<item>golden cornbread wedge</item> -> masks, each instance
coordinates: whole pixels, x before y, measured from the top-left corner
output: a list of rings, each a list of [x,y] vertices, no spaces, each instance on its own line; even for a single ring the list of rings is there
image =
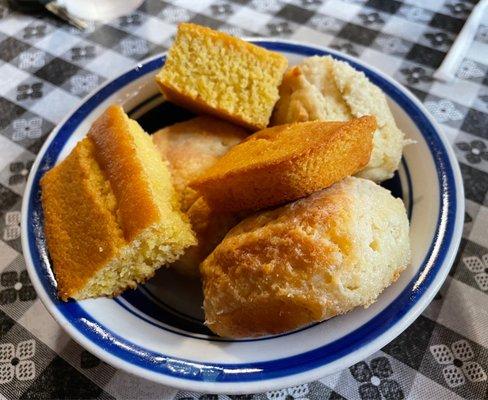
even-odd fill
[[[268,124],[273,108],[279,97],[278,89],[289,61],[282,55],[265,49],[224,33],[215,31],[209,28],[189,23],[183,23],[179,25],[175,40],[169,51],[165,65],[157,75],[156,80],[162,92],[170,101],[199,112],[209,113],[254,130],[264,129]]]
[[[213,209],[231,212],[262,209],[295,200],[327,187],[340,180],[359,171],[367,165],[371,154],[373,133],[376,128],[375,117],[366,116],[346,122],[325,122],[317,121],[283,125],[265,129],[254,134],[234,147],[198,178],[191,182],[190,186],[197,190]]]
[[[156,269],[177,259],[188,246],[195,244],[195,239],[187,219],[180,210],[177,197],[172,185],[169,170],[149,137],[135,121],[129,119],[120,106],[111,106],[94,122],[86,138],[79,142],[67,158],[44,175],[41,181],[42,203],[45,219],[45,233],[49,252],[53,262],[59,297],[64,300],[116,295],[128,287],[133,287],[151,277]]]

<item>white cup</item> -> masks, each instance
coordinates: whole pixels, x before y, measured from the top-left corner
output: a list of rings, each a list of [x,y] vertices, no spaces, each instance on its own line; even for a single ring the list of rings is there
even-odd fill
[[[58,4],[65,7],[68,13],[83,20],[90,21],[107,21],[129,14],[143,3],[143,0],[57,0]]]

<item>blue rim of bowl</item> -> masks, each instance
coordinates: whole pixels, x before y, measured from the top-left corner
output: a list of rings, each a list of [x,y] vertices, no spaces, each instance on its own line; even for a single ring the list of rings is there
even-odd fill
[[[48,265],[41,260],[46,257],[42,235],[38,228],[42,220],[39,181],[46,169],[54,163],[70,136],[89,113],[116,91],[138,78],[161,67],[163,63],[163,57],[158,57],[144,63],[113,80],[85,101],[60,128],[45,150],[36,170],[32,171],[31,189],[27,201],[27,243],[33,267],[43,287],[57,311],[86,339],[95,346],[123,361],[135,366],[170,377],[194,381],[239,383],[266,380],[294,375],[325,366],[364,347],[389,330],[412,310],[433,282],[442,267],[453,239],[458,207],[454,174],[447,151],[433,124],[420,108],[401,90],[391,82],[363,65],[332,51],[294,43],[259,40],[254,43],[270,50],[297,54],[301,56],[330,55],[347,62],[367,75],[369,79],[395,100],[414,122],[424,138],[431,152],[438,177],[440,205],[437,228],[426,257],[418,271],[401,294],[377,315],[360,327],[333,342],[306,352],[289,357],[252,363],[224,364],[201,362],[164,355],[141,347],[119,336],[94,320],[74,301],[63,303],[58,300],[52,274]]]

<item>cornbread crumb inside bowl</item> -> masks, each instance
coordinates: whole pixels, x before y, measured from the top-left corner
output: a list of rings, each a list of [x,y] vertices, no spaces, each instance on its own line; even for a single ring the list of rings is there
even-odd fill
[[[294,42],[253,39],[253,43],[286,56],[291,66],[296,65],[312,55],[329,55],[348,62],[384,91],[393,116],[406,138],[415,140],[417,144],[405,147],[400,167],[393,180],[382,184],[404,201],[410,220],[412,257],[410,265],[403,271],[397,281],[383,291],[376,301],[366,309],[359,307],[349,313],[284,334],[253,339],[224,339],[216,337],[203,324],[202,299],[194,280],[185,279],[170,269],[162,268],[146,284],[115,297],[65,302],[59,300],[45,243],[39,181],[44,172],[63,159],[85,135],[91,125],[110,103],[119,103],[149,134],[163,127],[146,121],[150,113],[154,122],[166,119],[166,108],[159,104],[158,90],[153,77],[163,66],[164,56],[153,57],[110,82],[84,101],[79,108],[55,129],[38,155],[25,190],[22,217],[22,245],[28,271],[39,298],[53,316],[76,341],[89,351],[110,365],[151,381],[188,391],[232,394],[260,392],[298,385],[344,369],[372,354],[392,340],[408,327],[427,306],[446,277],[455,255],[461,235],[464,215],[462,184],[455,156],[433,120],[418,101],[399,84],[381,72],[339,52]]]

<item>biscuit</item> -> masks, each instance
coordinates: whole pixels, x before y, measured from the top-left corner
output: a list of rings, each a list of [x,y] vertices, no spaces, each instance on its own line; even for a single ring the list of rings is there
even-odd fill
[[[154,142],[164,159],[168,161],[175,189],[180,197],[182,210],[187,211],[199,196],[196,191],[188,187],[188,183],[199,176],[232,147],[248,136],[248,132],[244,129],[228,122],[207,116],[201,116],[164,128],[152,135]]]
[[[369,307],[382,291],[397,279],[410,261],[409,225],[403,201],[393,198],[390,192],[369,180],[349,177],[332,186],[305,198],[273,210],[259,213],[244,220],[231,230],[220,244],[201,265],[203,284],[206,325],[218,335],[235,338],[278,334],[345,313],[359,306]]]

